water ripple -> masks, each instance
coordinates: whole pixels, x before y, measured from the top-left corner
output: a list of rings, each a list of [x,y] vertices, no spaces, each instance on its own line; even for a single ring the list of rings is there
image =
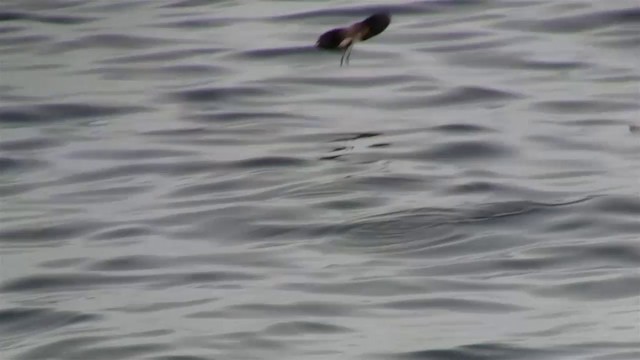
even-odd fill
[[[429,360],[452,359],[470,360],[495,359],[506,359],[519,357],[523,357],[529,359],[547,359],[566,354],[566,351],[542,350],[512,346],[498,343],[492,343],[490,344],[482,344],[466,345],[450,349],[417,351],[400,353],[393,356],[394,359],[411,360]]]
[[[58,104],[46,104],[27,106],[6,106],[0,108],[0,123],[12,123],[21,124],[33,122],[44,122],[61,121],[73,119],[90,118],[123,115],[149,110],[147,108],[138,106],[111,106],[84,104],[62,103]]]
[[[0,11],[0,22],[15,22],[30,21],[48,24],[65,25],[71,25],[82,24],[92,22],[97,20],[96,18],[86,17],[70,16],[54,15],[34,14],[30,12],[20,12]]]
[[[54,44],[48,51],[49,54],[65,53],[71,51],[84,50],[88,48],[124,49],[134,50],[143,48],[147,48],[170,43],[173,41],[159,38],[144,37],[118,34],[101,34],[99,35],[91,35],[83,36],[75,40],[66,41]]]

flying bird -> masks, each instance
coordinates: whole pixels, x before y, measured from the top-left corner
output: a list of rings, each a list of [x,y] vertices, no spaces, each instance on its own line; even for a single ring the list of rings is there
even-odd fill
[[[316,43],[316,47],[323,49],[334,50],[343,50],[340,66],[346,61],[348,65],[352,48],[357,42],[364,41],[379,34],[385,30],[391,22],[391,16],[387,13],[377,13],[370,16],[364,20],[353,24],[347,27],[337,28],[327,31],[319,37]]]

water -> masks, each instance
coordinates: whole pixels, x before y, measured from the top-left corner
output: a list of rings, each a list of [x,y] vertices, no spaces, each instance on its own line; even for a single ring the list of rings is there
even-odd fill
[[[4,360],[130,359],[183,360],[230,359],[640,359],[640,65],[640,4],[636,1],[368,1],[4,0],[0,6],[0,176],[1,216],[0,349]],[[314,50],[313,44],[322,31],[356,22],[380,9],[390,9],[394,20],[383,34],[355,47],[349,67],[339,67],[339,54]]]

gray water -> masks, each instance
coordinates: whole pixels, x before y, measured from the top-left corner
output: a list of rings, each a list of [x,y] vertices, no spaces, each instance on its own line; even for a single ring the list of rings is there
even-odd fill
[[[26,360],[121,359],[188,360],[225,359],[640,359],[640,4],[636,1],[567,0],[401,1],[3,0],[0,6],[0,273],[0,358]],[[391,11],[392,23],[384,33],[355,47],[349,66],[339,67],[340,53],[317,51],[313,46],[321,32],[358,21],[382,8]]]

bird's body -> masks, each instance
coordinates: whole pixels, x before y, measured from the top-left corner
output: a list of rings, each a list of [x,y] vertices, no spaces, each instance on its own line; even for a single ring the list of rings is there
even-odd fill
[[[390,15],[386,13],[377,13],[360,22],[351,25],[347,27],[333,29],[326,32],[319,37],[316,43],[317,48],[332,50],[343,50],[343,55],[341,61],[341,66],[346,58],[347,64],[351,51],[356,42],[364,41],[379,34],[387,28],[390,23]]]

